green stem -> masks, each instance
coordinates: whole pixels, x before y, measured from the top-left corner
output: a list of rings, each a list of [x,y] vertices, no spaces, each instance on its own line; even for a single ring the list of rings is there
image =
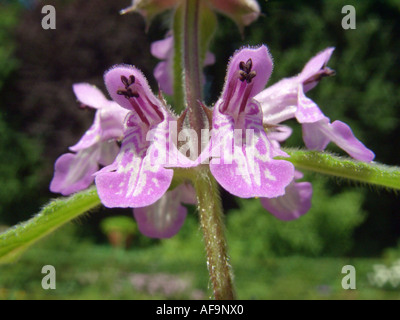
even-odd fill
[[[182,112],[187,105],[191,113],[199,115],[202,111],[196,111],[199,107],[198,101],[202,99],[203,88],[202,87],[202,67],[212,38],[217,27],[217,19],[212,9],[201,0],[186,0],[176,9],[172,27],[174,39],[173,74],[174,108],[178,114]]]
[[[359,162],[348,158],[339,157],[325,152],[307,151],[288,149],[290,150],[285,150],[290,156],[290,158],[283,158],[293,163],[298,169],[302,169],[319,173],[348,179],[352,180],[384,187],[397,190],[400,190],[400,168],[379,164],[374,162],[370,163]]]
[[[174,45],[173,68],[173,87],[174,105],[174,109],[179,115],[185,108],[185,99],[183,77],[183,40],[181,36],[181,33],[183,29],[183,10],[182,5],[176,9],[172,30],[173,28]]]
[[[190,127],[197,133],[197,137],[201,137],[201,130],[208,127],[208,122],[205,112],[199,103],[202,99],[201,62],[205,56],[208,45],[216,24],[215,15],[202,5],[201,0],[184,0],[182,6],[178,8],[175,15],[174,30],[174,36],[181,37],[178,41],[179,45],[175,46],[175,55],[180,54],[181,58],[176,57],[175,61],[183,63],[183,80],[185,99],[188,108],[187,115]],[[203,231],[207,257],[207,263],[215,299],[220,300],[234,299],[233,284],[227,254],[227,249],[222,218],[223,212],[217,184],[207,167],[196,168],[196,175],[192,180],[196,189],[201,226]],[[198,144],[198,156],[201,152],[201,143]]]
[[[67,198],[62,198],[54,200],[42,209],[41,212],[29,220],[10,229],[0,235],[0,263],[6,263],[14,260],[29,247],[41,239],[55,230],[86,212],[100,205],[100,201],[95,187],[75,194]]]
[[[184,5],[183,30],[183,48],[184,76],[185,98],[188,108],[188,117],[191,128],[195,130],[199,138],[201,135],[201,130],[205,128],[205,115],[199,103],[202,99],[202,87],[200,69],[200,55],[199,44],[200,28],[199,24],[200,20],[200,0],[185,0]],[[198,154],[200,154],[200,144],[198,144]]]
[[[193,108],[192,104],[196,106],[196,109],[200,109],[198,106],[198,102],[202,97],[200,68],[199,31],[199,28],[200,0],[185,0],[184,30],[183,40],[184,38],[184,51],[185,81],[185,86],[187,91],[187,98],[189,98],[188,104],[190,108]]]
[[[201,226],[203,231],[207,257],[207,264],[211,282],[213,287],[214,296],[216,300],[233,300],[235,296],[233,285],[231,268],[228,257],[226,240],[224,235],[223,212],[218,186],[215,180],[207,167],[201,167],[194,182],[195,189],[196,189]]]

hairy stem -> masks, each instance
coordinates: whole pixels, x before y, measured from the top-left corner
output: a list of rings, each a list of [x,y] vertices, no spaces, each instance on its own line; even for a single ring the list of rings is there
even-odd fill
[[[283,158],[295,164],[296,168],[348,179],[352,180],[384,187],[389,189],[400,190],[400,168],[380,164],[373,162],[371,163],[359,162],[352,159],[335,156],[326,152],[310,151],[287,149],[286,151],[290,156],[290,158]]]
[[[200,51],[199,46],[200,28],[199,24],[200,18],[200,0],[186,0],[184,4],[183,33],[183,50],[184,74],[185,96],[186,102],[189,110],[188,112],[189,122],[192,129],[194,129],[199,137],[201,136],[201,129],[205,129],[205,115],[199,103],[202,99],[202,87],[200,69]],[[199,155],[200,153],[200,145],[199,147]]]
[[[60,198],[52,201],[42,209],[42,211],[29,220],[23,223],[19,224],[0,234],[0,264],[14,261],[15,259],[29,247],[47,235],[69,222],[90,210],[100,205],[100,200],[97,194],[96,187],[91,188],[77,193],[67,198]]]
[[[173,28],[174,44],[173,69],[173,87],[174,103],[174,107],[175,111],[179,114],[185,109],[185,98],[183,78],[183,40],[181,35],[183,28],[183,10],[182,5],[176,9],[172,30]]]
[[[232,277],[232,272],[227,251],[227,245],[224,233],[223,214],[222,206],[218,186],[215,180],[207,167],[201,167],[194,182],[195,189],[196,189],[201,226],[203,231],[207,257],[207,264],[211,282],[213,287],[214,297],[217,300],[231,300],[235,298]]]

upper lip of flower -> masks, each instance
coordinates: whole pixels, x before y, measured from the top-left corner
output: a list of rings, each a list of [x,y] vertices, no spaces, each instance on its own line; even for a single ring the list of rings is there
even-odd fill
[[[158,105],[156,105],[150,101],[143,89],[141,84],[136,84],[135,77],[134,75],[130,75],[128,78],[123,75],[121,77],[121,81],[124,86],[123,88],[119,88],[116,93],[119,95],[124,96],[130,104],[132,108],[143,122],[148,126],[162,122],[164,120],[164,116],[160,110]]]
[[[110,69],[105,75],[105,82],[111,96],[120,106],[136,113],[142,122],[148,126],[149,128],[165,120],[168,113],[170,118],[174,116],[166,110],[164,102],[153,95],[144,76],[139,70],[132,66],[126,65],[117,65]]]

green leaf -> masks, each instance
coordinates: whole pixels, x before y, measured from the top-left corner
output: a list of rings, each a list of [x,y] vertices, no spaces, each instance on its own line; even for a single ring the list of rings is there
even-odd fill
[[[62,198],[53,200],[47,205],[39,213],[29,220],[23,223],[19,224],[0,234],[0,263],[8,263],[13,261],[29,247],[44,237],[65,224],[70,221],[99,205],[100,201],[95,186],[89,189],[75,194],[67,198]]]
[[[295,164],[296,168],[315,172],[338,177],[345,178],[355,181],[371,184],[388,188],[389,189],[400,190],[400,167],[383,165],[375,162],[369,163],[361,162],[347,158],[335,156],[326,152],[308,151],[287,149],[285,150],[290,156],[290,158],[283,158]]]

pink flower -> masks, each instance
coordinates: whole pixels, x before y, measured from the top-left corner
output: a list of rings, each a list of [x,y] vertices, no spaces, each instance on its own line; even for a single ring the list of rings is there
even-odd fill
[[[113,161],[119,150],[116,140],[123,136],[123,128],[122,124],[127,112],[116,103],[112,101],[107,100],[101,92],[95,87],[85,83],[82,83],[73,85],[73,89],[78,100],[83,104],[92,108],[97,109],[93,125],[84,135],[79,142],[70,148],[70,150],[77,153],[68,153],[63,155],[58,158],[55,164],[55,173],[50,185],[50,191],[67,195],[85,189],[93,182],[94,178],[93,174],[99,169],[99,165],[108,165]]]
[[[302,124],[303,133],[303,137],[306,147],[313,150],[324,150],[331,140],[356,160],[368,162],[372,161],[374,157],[374,153],[363,145],[354,135],[350,127],[341,121],[335,121],[331,124],[329,118],[325,116],[315,102],[308,98],[305,93],[315,87],[322,78],[334,74],[334,72],[326,66],[334,49],[335,48],[327,48],[311,59],[305,66],[300,74],[294,77],[284,79],[262,91],[255,98],[261,105],[264,114],[263,121],[266,126],[273,125],[292,118],[296,118],[298,122]]]
[[[263,113],[260,105],[254,98],[265,86],[271,74],[273,67],[272,59],[266,46],[261,46],[253,49],[245,48],[236,52],[229,63],[225,85],[222,93],[214,108],[213,115],[213,134],[211,139],[212,147],[212,154],[222,154],[217,158],[213,158],[210,163],[210,169],[215,178],[226,190],[235,195],[244,198],[259,197],[263,206],[278,218],[284,220],[289,220],[297,218],[308,211],[311,205],[312,188],[310,183],[306,182],[296,183],[295,179],[301,179],[301,173],[295,173],[293,165],[289,162],[284,160],[274,160],[275,156],[289,156],[280,149],[280,143],[288,138],[292,132],[290,128],[280,125],[275,125],[266,132],[263,125]],[[227,154],[232,159],[226,159]],[[243,136],[237,139],[238,134]]]
[[[192,162],[181,154],[173,142],[169,128],[170,123],[176,123],[176,117],[168,110],[164,101],[153,94],[143,74],[133,66],[117,65],[105,73],[105,82],[110,95],[118,104],[129,111],[124,124],[124,137],[122,141],[121,150],[113,163],[99,171],[96,175],[96,183],[99,196],[103,204],[107,207],[144,207],[152,204],[159,200],[169,188],[173,175],[173,167],[186,167],[193,166]],[[172,158],[176,160],[173,165],[168,161]]]
[[[294,179],[294,167],[290,162],[283,160],[275,160],[274,156],[278,154],[285,155],[269,139],[264,129],[262,121],[263,117],[260,105],[253,97],[263,89],[271,74],[273,66],[271,57],[266,46],[262,46],[255,49],[245,48],[236,52],[229,63],[225,85],[220,98],[215,105],[213,113],[213,134],[211,139],[213,155],[220,151],[220,157],[211,159],[210,169],[215,178],[226,190],[235,195],[243,198],[256,197],[266,197],[271,198],[283,195],[286,187]],[[235,132],[243,137],[240,144],[235,137]]]

